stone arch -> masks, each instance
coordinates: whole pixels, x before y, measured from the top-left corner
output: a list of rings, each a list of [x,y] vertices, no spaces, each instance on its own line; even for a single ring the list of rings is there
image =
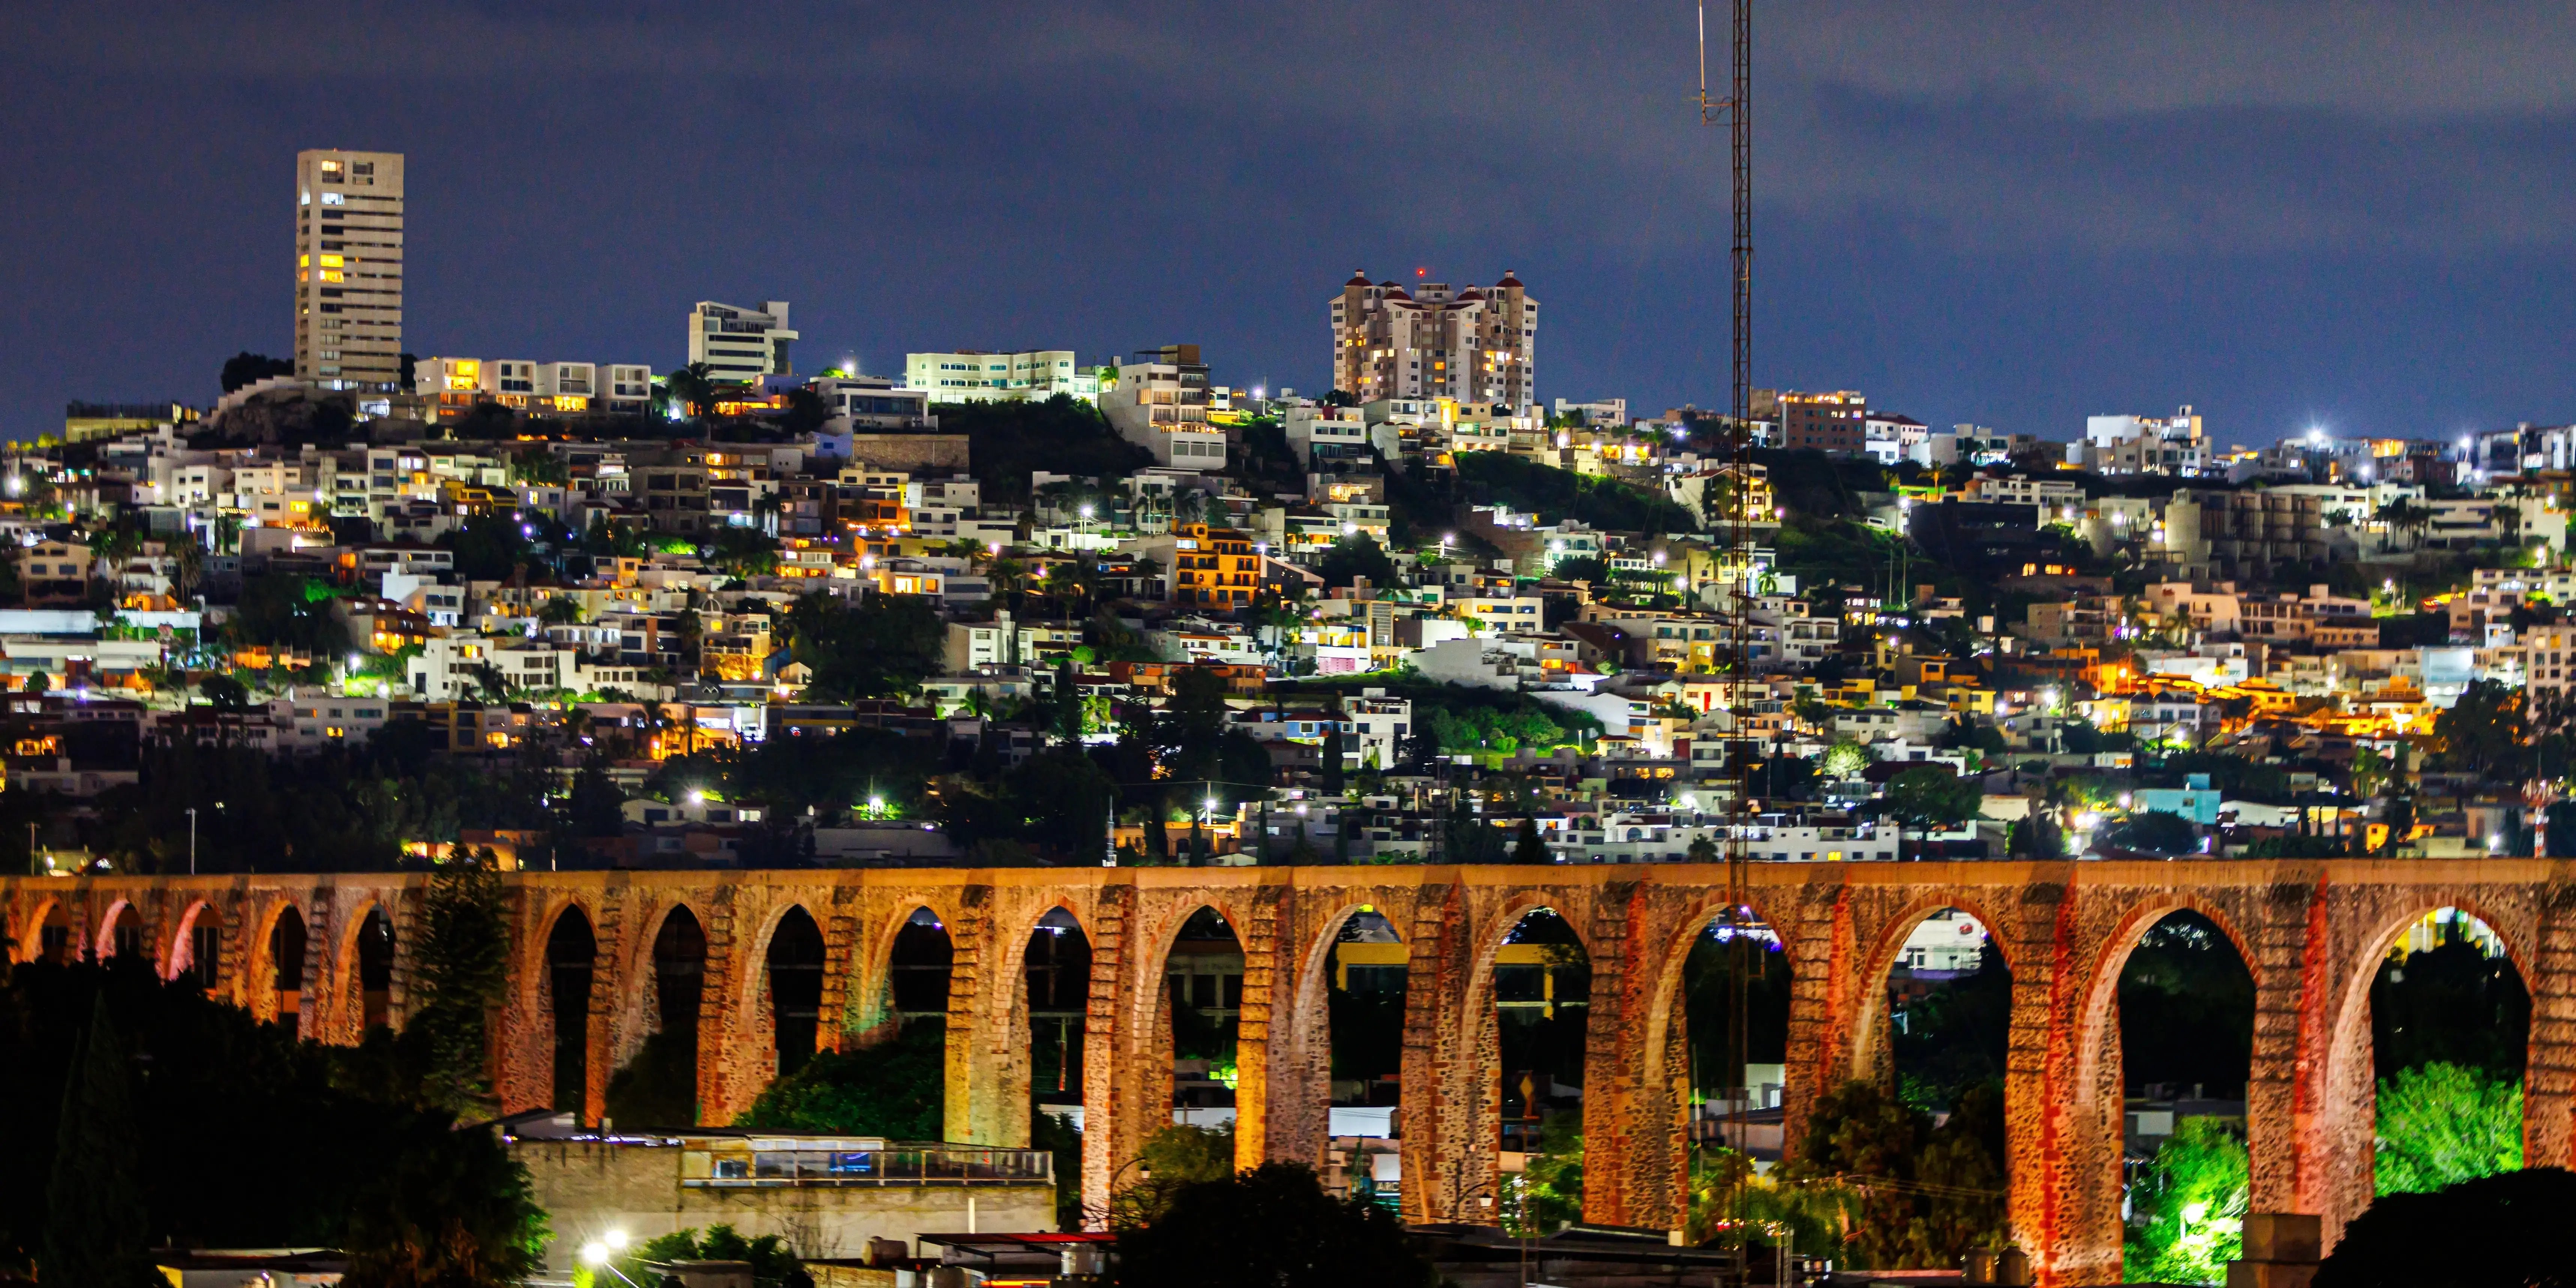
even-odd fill
[[[589,1117],[589,1087],[593,1081],[593,1029],[591,1013],[597,993],[600,954],[596,924],[580,900],[562,901],[547,921],[543,939],[542,1012],[548,1021],[545,1047],[548,1060],[549,1107]]]
[[[2049,1225],[2056,1232],[2049,1265],[2056,1275],[2115,1280],[2121,1275],[2123,1254],[2122,1201],[2124,1183],[2125,1075],[2117,998],[2119,982],[2133,951],[2153,928],[2178,912],[2190,912],[2206,919],[2224,936],[2260,991],[2261,975],[2254,944],[2233,912],[2191,890],[2157,892],[2126,907],[2096,945],[2077,959],[2071,1010],[2051,1015],[2051,1023],[2066,1026],[2071,1065],[2054,1089],[2046,1113],[2051,1199],[2058,1211]]]
[[[1525,887],[1512,890],[1478,921],[1468,948],[1463,1005],[1452,1018],[1457,1050],[1465,1055],[1471,1081],[1466,1088],[1465,1116],[1470,1152],[1455,1163],[1444,1193],[1425,1193],[1417,1201],[1414,1182],[1406,1183],[1407,1205],[1422,1201],[1450,1214],[1446,1219],[1481,1224],[1498,1222],[1501,1199],[1497,1150],[1502,1128],[1502,1054],[1496,971],[1506,938],[1534,912],[1548,911],[1566,923],[1591,970],[1600,969],[1598,950],[1583,912],[1593,896],[1574,888]],[[1408,1145],[1404,1162],[1408,1178],[1423,1173]],[[1588,1034],[1591,997],[1584,998]]]
[[[1293,979],[1274,982],[1266,1109],[1268,1158],[1303,1162],[1322,1169],[1329,1147],[1333,1038],[1330,1012],[1332,983],[1325,975],[1342,931],[1354,917],[1368,911],[1385,918],[1409,951],[1416,929],[1384,893],[1365,890],[1335,891],[1314,922],[1315,932],[1295,949]],[[1422,986],[1408,975],[1407,990]]]
[[[2466,891],[2438,890],[2410,895],[2372,910],[2371,923],[2357,941],[2359,951],[2344,963],[2326,1055],[2323,1098],[2344,1121],[2345,1131],[2324,1133],[2324,1221],[2329,1249],[2347,1223],[2368,1207],[2375,1197],[2377,1085],[2371,994],[2382,959],[2406,932],[2426,915],[2446,907],[2462,911],[2485,925],[2504,947],[2506,957],[2529,989],[2534,981],[2529,945],[2521,944],[2491,904]],[[2530,1098],[2532,1043],[2525,1042],[2525,1148],[2529,1150],[2535,1124]]]
[[[1166,973],[1181,930],[1202,907],[1217,912],[1249,955],[1249,924],[1233,896],[1250,892],[1202,887],[1169,893],[1151,886],[1135,889],[1124,938],[1121,982],[1110,1019],[1116,1036],[1112,1052],[1091,1049],[1089,1078],[1097,1083],[1105,1068],[1113,1088],[1109,1131],[1096,1133],[1102,1142],[1097,1155],[1114,1176],[1133,1161],[1147,1136],[1172,1122],[1176,1062]],[[1098,1166],[1089,1139],[1097,1132],[1086,1122],[1086,1167]]]
[[[1848,1055],[1835,1063],[1851,1078],[1875,1078],[1893,1067],[1889,1064],[1887,990],[1896,959],[1916,928],[1936,913],[1949,909],[1965,912],[1987,927],[1988,944],[1999,954],[2008,973],[2017,969],[2017,945],[2008,930],[2015,923],[1997,918],[1987,910],[1988,901],[1959,889],[1942,889],[1911,900],[1885,922],[1862,958],[1861,972],[1853,994],[1851,1030],[1843,1039]]]
[[[636,919],[641,933],[624,945],[616,978],[635,982],[618,990],[619,1015],[612,1049],[605,1052],[607,1068],[630,1078],[638,1090],[620,1103],[627,1122],[635,1125],[686,1126],[702,1121],[709,1109],[705,1067],[708,1044],[703,1018],[708,1009],[707,981],[711,954],[707,922],[685,898],[670,898],[646,907]],[[634,1098],[647,1085],[667,1088],[687,1087],[687,1102],[647,1103]],[[605,1094],[612,1079],[596,1076],[591,1080]]]
[[[770,1065],[774,1077],[793,1073],[822,1048],[821,1018],[828,949],[822,923],[800,903],[790,903],[770,921],[757,962],[765,983],[755,994],[767,1003],[762,1015],[771,1038]]]
[[[273,901],[263,910],[253,952],[252,968],[246,979],[246,995],[254,1015],[261,1020],[287,1023],[299,1037],[307,1036],[306,1014],[312,1009],[311,1001],[303,996],[302,982],[312,974],[310,924],[299,901],[284,897]],[[290,994],[296,1003],[290,1012],[287,1004]]]
[[[1655,938],[1632,949],[1645,972],[1641,1030],[1635,1048],[1644,1065],[1636,1085],[1644,1103],[1629,1152],[1637,1193],[1626,1198],[1634,1207],[1628,1219],[1670,1227],[1683,1206],[1688,1167],[1691,1092],[1687,1062],[1688,1020],[1684,994],[1688,957],[1717,916],[1738,903],[1750,910],[1753,920],[1772,929],[1793,980],[1801,972],[1797,936],[1783,932],[1772,908],[1794,903],[1794,890],[1785,888],[1751,888],[1737,901],[1724,888],[1709,889],[1687,904],[1681,917]],[[1797,1085],[1815,1075],[1790,1059],[1784,1078],[1800,1092],[1812,1095],[1814,1089]],[[1595,1184],[1587,1172],[1587,1192]]]
[[[611,963],[614,979],[633,982],[633,986],[619,989],[614,1049],[607,1053],[610,1068],[622,1067],[634,1058],[649,1037],[664,1030],[665,1023],[658,953],[663,933],[677,914],[686,913],[703,944],[704,922],[684,899],[671,899],[646,906],[635,919],[639,931],[630,938],[619,936],[617,958]],[[698,967],[703,971],[703,954]]]
[[[929,911],[949,940],[952,957],[956,949],[955,917],[942,900],[931,897],[907,895],[892,901],[887,910],[868,924],[860,944],[851,955],[852,986],[846,989],[842,1020],[845,1045],[867,1046],[890,1039],[899,1028],[894,954],[906,926],[918,912]]]
[[[1069,1024],[1061,1037],[1058,1071],[1062,1086],[1056,1090],[1081,1095],[1084,1081],[1074,1073],[1078,1062],[1087,1063],[1089,1029],[1087,1013],[1088,997],[1096,966],[1090,925],[1069,899],[1059,897],[1046,905],[1029,923],[1026,935],[1015,935],[1017,957],[1011,972],[1012,1001],[1008,1011],[1013,1034],[1025,1034],[1033,1054],[1041,1045],[1036,1023],[1038,1002],[1031,992],[1032,967],[1028,960],[1028,949],[1058,913],[1071,922],[1069,929],[1083,938],[1084,978],[1080,991],[1068,996],[1059,980],[1053,1001],[1056,1011],[1069,1011],[1082,1016],[1082,1034],[1079,1040],[1072,1037]],[[1034,1057],[1030,1067],[1031,1095],[1033,1099],[1037,1076]]]
[[[89,947],[94,959],[103,963],[128,951],[149,953],[151,945],[140,908],[130,899],[119,897],[110,902],[96,924],[94,940]]]
[[[45,954],[44,931],[53,914],[63,907],[63,901],[48,893],[42,893],[25,907],[24,917],[12,927],[11,955],[14,961],[31,962],[39,960]]]
[[[164,964],[163,977],[174,982],[183,975],[194,973],[210,993],[217,987],[222,966],[221,949],[222,916],[220,908],[210,898],[198,897],[189,901],[174,924],[161,960]],[[203,962],[197,933],[201,922],[211,914],[213,918],[211,945],[215,950],[213,963]]]
[[[2190,912],[2205,918],[2218,927],[2245,966],[2259,993],[2264,978],[2253,940],[2245,934],[2234,913],[2195,892],[2179,891],[2138,902],[2123,913],[2085,965],[2081,1010],[2076,1020],[2074,1104],[2087,1108],[2107,1084],[2112,1100],[2120,1099],[2116,1062],[2111,1058],[2117,1050],[2117,995],[2119,979],[2131,953],[2150,930],[2176,912]]]

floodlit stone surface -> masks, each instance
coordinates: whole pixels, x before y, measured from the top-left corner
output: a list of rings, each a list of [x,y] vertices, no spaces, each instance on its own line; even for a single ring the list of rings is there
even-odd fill
[[[553,1019],[542,960],[554,918],[579,905],[596,930],[585,1117],[597,1117],[609,1074],[634,1055],[654,1021],[650,947],[665,915],[685,905],[707,932],[698,1083],[708,1122],[721,1124],[749,1104],[776,1069],[763,964],[770,937],[789,908],[806,908],[827,942],[821,1044],[858,1045],[888,1031],[888,964],[895,932],[916,907],[938,913],[952,941],[945,1136],[957,1142],[1026,1142],[1031,1069],[1021,958],[1038,918],[1060,906],[1080,920],[1094,951],[1086,1046],[1084,1193],[1096,1204],[1147,1133],[1170,1118],[1171,1063],[1162,965],[1181,924],[1201,905],[1223,913],[1246,953],[1238,1054],[1238,1159],[1321,1160],[1327,1138],[1326,952],[1344,918],[1372,906],[1403,934],[1410,956],[1401,1117],[1407,1218],[1489,1220],[1500,1104],[1491,969],[1503,935],[1530,908],[1555,908],[1583,939],[1593,976],[1585,1087],[1587,1217],[1651,1227],[1673,1222],[1683,1159],[1682,965],[1693,938],[1725,900],[1723,868],[1660,865],[1567,868],[1390,866],[1206,869],[884,869],[506,874],[519,960],[494,1052],[506,1109],[536,1108],[550,1099]],[[2255,1210],[2319,1214],[2328,1240],[2370,1200],[2374,1112],[2368,993],[2380,959],[2406,926],[2438,906],[2465,908],[2497,931],[2534,996],[2525,1105],[2529,1163],[2569,1166],[2576,1046],[2576,865],[2543,859],[1753,865],[1748,902],[1778,930],[1793,971],[1786,1100],[1790,1148],[1819,1090],[1851,1077],[1891,1077],[1884,979],[1908,932],[1932,911],[1957,906],[1989,926],[2014,976],[2007,1101],[2011,1225],[2047,1285],[2118,1281],[2122,1088],[2115,985],[2127,952],[2154,922],[2181,908],[2203,913],[2233,938],[2258,989],[2248,1111]],[[415,873],[5,880],[0,889],[16,958],[38,955],[49,919],[76,945],[102,945],[123,904],[136,907],[160,968],[180,969],[194,917],[222,918],[216,993],[265,1017],[277,1012],[267,932],[288,906],[307,919],[303,1023],[321,1041],[358,1040],[355,934],[369,908],[386,907],[397,935],[391,1014],[404,1014],[411,924],[425,878]]]

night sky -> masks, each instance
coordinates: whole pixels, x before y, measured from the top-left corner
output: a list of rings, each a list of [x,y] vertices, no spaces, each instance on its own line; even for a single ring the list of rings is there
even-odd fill
[[[408,153],[407,350],[426,355],[678,363],[691,301],[794,301],[802,370],[847,360],[897,375],[906,349],[1073,347],[1089,359],[1177,340],[1201,343],[1220,384],[1323,387],[1329,296],[1351,271],[1468,283],[1515,270],[1542,302],[1540,396],[1627,396],[1638,410],[1724,402],[1724,135],[1696,125],[1693,11],[1686,3],[837,5],[786,3],[19,3],[0,11],[0,292],[0,433],[58,432],[66,399],[213,399],[221,359],[242,348],[288,354],[293,153],[306,146]],[[1757,10],[1757,383],[1856,390],[1919,419],[2070,438],[2086,414],[2198,406],[2221,445],[2304,431],[2431,435],[2572,418],[2570,248],[2576,240],[2576,11],[2564,4],[1764,3]]]

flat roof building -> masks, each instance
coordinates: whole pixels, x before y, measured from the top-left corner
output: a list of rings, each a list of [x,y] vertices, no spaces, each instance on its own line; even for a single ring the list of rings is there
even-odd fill
[[[691,310],[687,351],[689,364],[705,363],[713,380],[725,383],[753,383],[767,375],[793,374],[791,347],[800,334],[791,328],[788,301],[766,301],[757,309],[700,300]]]
[[[396,153],[308,149],[297,156],[294,376],[328,388],[383,392],[398,389],[401,379],[404,236],[405,229],[404,156]]]

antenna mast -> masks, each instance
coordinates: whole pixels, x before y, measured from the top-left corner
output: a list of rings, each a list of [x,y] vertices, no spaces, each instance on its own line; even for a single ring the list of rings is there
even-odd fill
[[[1751,0],[1731,0],[1729,81],[1723,98],[1712,98],[1709,78],[1706,0],[1698,4],[1699,114],[1703,125],[1725,125],[1729,138],[1731,218],[1730,257],[1730,399],[1723,427],[1725,470],[1722,513],[1713,516],[1727,547],[1720,609],[1726,641],[1721,665],[1732,681],[1722,687],[1729,713],[1729,784],[1724,851],[1727,868],[1727,904],[1721,920],[1727,927],[1728,998],[1727,1067],[1720,1081],[1727,1099],[1724,1144],[1739,1150],[1747,1148],[1751,1104],[1749,1006],[1755,972],[1764,970],[1764,927],[1750,906],[1748,846],[1753,823],[1751,747],[1746,724],[1751,712],[1750,613],[1754,591],[1755,523],[1773,516],[1750,513],[1753,497],[1751,350],[1752,227],[1751,170]],[[1738,1253],[1738,1283],[1745,1277],[1746,1238],[1739,1195],[1730,1196],[1727,1215]]]

